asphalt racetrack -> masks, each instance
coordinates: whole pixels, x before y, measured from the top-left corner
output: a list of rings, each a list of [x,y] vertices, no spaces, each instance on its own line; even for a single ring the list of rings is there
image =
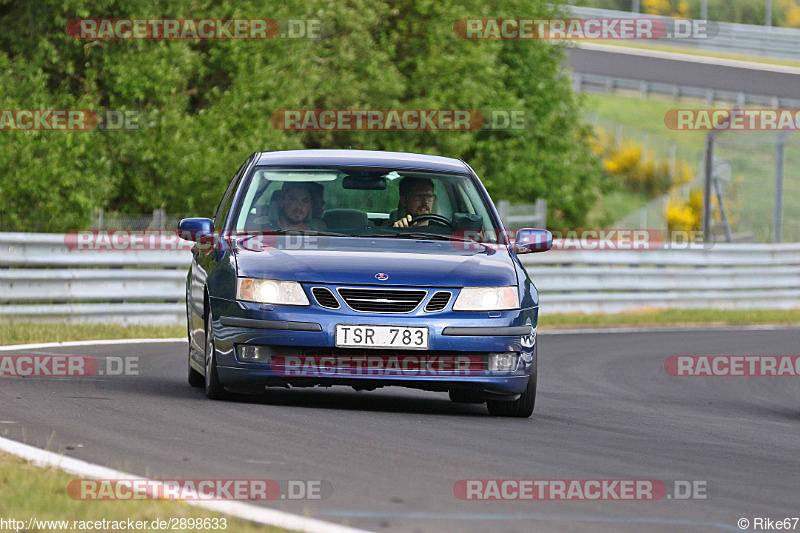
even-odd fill
[[[573,71],[582,73],[663,83],[678,85],[785,98],[800,99],[800,87],[798,69],[790,69],[763,64],[750,66],[755,68],[708,63],[716,60],[693,56],[687,56],[687,60],[667,59],[646,51],[610,46],[581,47],[568,48],[568,64]]]
[[[186,383],[186,345],[179,342],[65,347],[0,353],[79,354],[97,357],[138,357],[139,375],[80,378],[3,378],[0,382],[0,432],[4,436],[95,463],[151,478],[325,480],[333,487],[331,496],[322,500],[274,500],[266,506],[374,531],[568,531],[616,532],[739,531],[738,519],[798,517],[800,504],[800,380],[796,377],[670,377],[663,367],[669,355],[799,355],[800,329],[708,329],[625,333],[539,334],[539,395],[532,419],[503,419],[489,416],[484,405],[450,403],[446,395],[392,388],[360,393],[348,388],[271,390],[264,396],[238,402],[214,402]],[[675,481],[700,482],[706,499],[663,498],[657,501],[461,501],[454,496],[453,485],[461,479],[662,479],[671,497]]]

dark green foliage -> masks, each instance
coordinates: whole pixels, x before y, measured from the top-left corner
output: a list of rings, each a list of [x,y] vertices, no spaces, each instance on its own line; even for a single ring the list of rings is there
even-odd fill
[[[568,80],[560,71],[563,50],[545,41],[472,41],[457,39],[452,28],[456,19],[468,17],[545,17],[553,11],[541,0],[484,2],[439,0],[359,1],[314,0],[291,2],[184,0],[156,2],[141,0],[0,0],[0,109],[98,109],[137,110],[147,116],[140,131],[36,132],[0,132],[0,229],[63,231],[87,225],[92,209],[136,213],[162,207],[172,213],[211,214],[225,186],[245,158],[253,151],[304,148],[354,148],[408,151],[462,157],[472,165],[495,197],[530,203],[541,196],[549,201],[552,225],[580,224],[597,197],[598,163],[587,145],[587,128],[579,121],[579,107]],[[84,17],[143,18],[166,17],[320,19],[324,28],[319,39],[251,41],[80,41],[65,34],[68,20]],[[420,132],[339,131],[287,132],[275,129],[269,119],[277,109],[523,109],[531,119],[523,131]]]

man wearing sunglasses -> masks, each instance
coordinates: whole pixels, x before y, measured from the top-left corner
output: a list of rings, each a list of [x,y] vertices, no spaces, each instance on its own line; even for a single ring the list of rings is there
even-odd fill
[[[393,225],[394,227],[427,226],[430,220],[424,220],[418,221],[412,224],[412,219],[417,216],[432,213],[433,204],[436,199],[434,192],[434,185],[432,180],[427,178],[405,177],[399,183],[399,201],[398,214],[399,218]]]

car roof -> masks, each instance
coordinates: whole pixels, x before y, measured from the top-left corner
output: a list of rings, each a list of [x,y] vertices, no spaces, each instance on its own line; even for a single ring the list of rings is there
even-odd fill
[[[363,166],[407,168],[465,173],[469,172],[466,164],[462,161],[457,159],[439,156],[400,152],[357,150],[337,150],[325,149],[296,150],[265,152],[258,153],[256,157],[256,165],[306,165],[310,164],[325,166]]]

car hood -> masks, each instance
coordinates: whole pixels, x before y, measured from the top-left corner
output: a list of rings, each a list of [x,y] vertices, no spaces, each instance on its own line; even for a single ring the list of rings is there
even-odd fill
[[[438,287],[488,286],[506,286],[517,285],[516,273],[509,252],[505,249],[487,249],[477,245],[474,250],[464,250],[462,245],[445,241],[328,237],[294,238],[294,242],[277,238],[276,247],[252,246],[251,240],[240,238],[232,243],[239,276],[297,281],[310,283],[376,285],[388,286],[392,285]],[[377,279],[387,276],[385,280]]]

